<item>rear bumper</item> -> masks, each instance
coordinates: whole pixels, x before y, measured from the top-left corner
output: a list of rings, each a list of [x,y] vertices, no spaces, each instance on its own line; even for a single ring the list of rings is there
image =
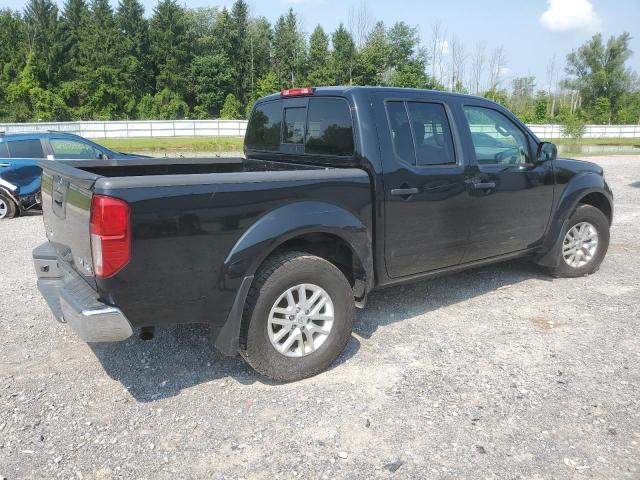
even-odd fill
[[[124,340],[132,336],[133,330],[129,321],[120,309],[105,304],[99,301],[97,292],[90,287],[79,275],[68,268],[61,266],[55,251],[48,242],[33,250],[33,259],[38,279],[37,286],[58,321],[69,324],[78,336],[87,342],[111,342]]]

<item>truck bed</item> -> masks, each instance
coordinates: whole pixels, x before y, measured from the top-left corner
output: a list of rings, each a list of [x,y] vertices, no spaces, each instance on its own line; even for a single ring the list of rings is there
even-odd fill
[[[178,323],[198,323],[221,324],[227,316],[242,278],[240,274],[246,266],[242,260],[230,260],[243,244],[243,239],[258,232],[265,239],[260,248],[271,248],[270,225],[284,225],[297,218],[332,217],[338,222],[345,211],[357,218],[370,227],[372,210],[370,179],[364,170],[356,168],[331,168],[309,165],[237,158],[172,158],[146,159],[119,161],[42,161],[43,176],[42,181],[44,222],[48,238],[60,261],[73,270],[98,292],[101,301],[122,308],[134,327]],[[96,278],[92,268],[89,224],[92,195],[105,195],[125,200],[129,206],[132,235],[130,262],[112,278]]]

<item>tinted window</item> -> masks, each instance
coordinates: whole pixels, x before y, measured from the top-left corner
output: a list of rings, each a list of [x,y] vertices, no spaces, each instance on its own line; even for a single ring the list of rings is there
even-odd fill
[[[313,98],[309,100],[308,115],[307,138],[305,152],[309,154],[344,156],[351,156],[354,152],[353,129],[349,106],[346,101],[336,98]]]
[[[408,115],[404,102],[389,102],[386,104],[391,134],[395,152],[398,157],[405,162],[414,165],[415,163],[415,152]]]
[[[9,158],[9,152],[8,147],[6,142],[0,142],[0,158]]]
[[[470,128],[477,161],[480,164],[524,164],[529,163],[529,150],[526,136],[511,120],[501,113],[493,109],[473,106],[464,106],[464,112]]]
[[[75,140],[65,139],[51,139],[50,144],[56,158],[73,159],[91,159],[98,158],[101,152],[98,151],[94,148],[86,143]]]
[[[45,158],[40,140],[17,140],[8,142],[9,153],[12,158],[23,158],[36,159]]]
[[[284,112],[285,126],[283,138],[283,143],[296,144],[302,144],[304,141],[305,126],[306,118],[306,108],[302,107],[297,107],[295,108],[285,108]]]
[[[246,140],[247,147],[251,149],[259,150],[278,151],[280,144],[282,110],[280,101],[263,103],[256,107],[252,115],[247,129]]]
[[[407,102],[407,106],[414,136],[417,165],[443,165],[456,163],[452,136],[445,109],[442,104],[418,102]]]

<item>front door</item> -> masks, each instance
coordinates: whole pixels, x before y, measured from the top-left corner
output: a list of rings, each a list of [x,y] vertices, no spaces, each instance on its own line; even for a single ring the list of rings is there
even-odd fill
[[[478,105],[463,105],[475,157],[468,186],[473,199],[472,206],[472,222],[468,249],[462,261],[467,262],[523,250],[535,246],[543,237],[550,217],[554,192],[554,180],[551,162],[540,163],[532,156],[533,150],[528,134],[511,119],[497,109]]]
[[[462,149],[455,134],[456,130],[449,107],[440,101],[431,101],[417,95],[376,102],[376,118],[383,119],[379,128],[384,170],[385,228],[385,258],[387,273],[393,278],[430,271],[459,264],[462,258],[468,238],[470,198],[465,189],[465,166],[462,156]]]

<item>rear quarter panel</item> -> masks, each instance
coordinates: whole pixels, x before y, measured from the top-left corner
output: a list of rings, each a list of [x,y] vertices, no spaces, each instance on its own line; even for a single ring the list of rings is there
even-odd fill
[[[96,182],[96,193],[111,195],[125,200],[130,204],[133,230],[132,254],[130,263],[112,279],[98,280],[98,286],[105,300],[120,307],[135,326],[187,323],[206,323],[221,325],[226,319],[243,278],[252,274],[270,250],[294,231],[332,229],[317,212],[344,211],[361,222],[366,232],[371,230],[371,196],[369,176],[364,171],[357,169],[318,170],[303,172],[266,172],[231,174],[194,175],[169,177],[144,177],[147,183],[157,180],[163,185],[135,185],[136,178],[103,179]],[[288,222],[282,220],[282,212],[294,204],[297,217]],[[258,241],[245,242],[251,231],[258,231]]]

